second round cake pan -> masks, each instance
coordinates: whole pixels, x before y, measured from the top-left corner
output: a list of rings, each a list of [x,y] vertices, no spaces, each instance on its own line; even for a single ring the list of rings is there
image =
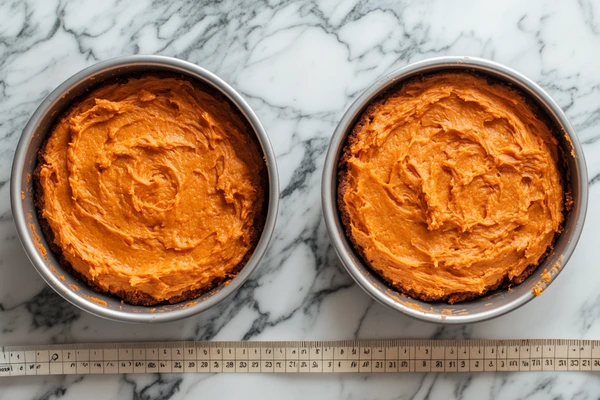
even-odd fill
[[[342,117],[332,137],[324,165],[322,181],[322,206],[327,229],[335,249],[343,265],[358,284],[377,301],[395,310],[423,321],[450,324],[461,324],[481,321],[496,317],[518,308],[536,297],[533,291],[536,286],[543,289],[555,279],[564,267],[575,248],[583,227],[587,206],[588,188],[587,171],[583,153],[576,134],[564,113],[552,98],[534,82],[512,69],[492,61],[469,57],[439,57],[414,63],[386,75],[365,91],[350,107]],[[408,296],[392,288],[367,266],[346,235],[337,204],[338,190],[338,165],[349,134],[366,108],[388,90],[411,78],[444,71],[468,71],[477,73],[516,88],[536,104],[552,124],[560,145],[567,158],[568,174],[574,206],[566,215],[562,233],[558,236],[553,250],[529,278],[508,290],[498,290],[473,300],[450,304],[446,302],[426,302]],[[543,271],[552,271],[549,283],[547,277],[542,278]]]

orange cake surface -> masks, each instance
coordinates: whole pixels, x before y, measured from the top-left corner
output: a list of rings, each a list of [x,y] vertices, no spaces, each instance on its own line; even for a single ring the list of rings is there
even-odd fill
[[[38,181],[38,207],[47,235],[63,261],[96,290],[109,292],[137,305],[179,301],[197,296],[234,276],[248,259],[262,231],[265,196],[265,164],[253,131],[237,110],[227,100],[184,79],[161,76],[142,76],[105,85],[86,96],[60,118],[40,154],[36,177]]]
[[[525,98],[515,90],[472,73],[450,72],[428,75],[412,79],[371,104],[362,115],[350,135],[339,165],[338,204],[347,235],[368,265],[394,287],[414,297],[429,301],[442,300],[453,302],[474,298],[503,285],[520,283],[531,274],[552,247],[555,237],[562,229],[565,194],[559,164],[561,154],[552,130]]]

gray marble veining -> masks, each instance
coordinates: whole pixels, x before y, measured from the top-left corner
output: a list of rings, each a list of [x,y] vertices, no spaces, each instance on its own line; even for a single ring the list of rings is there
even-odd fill
[[[266,340],[380,338],[600,338],[600,273],[597,267],[600,218],[600,36],[600,1],[556,2],[549,0],[522,2],[429,1],[425,2],[345,0],[321,1],[300,0],[194,1],[40,1],[0,0],[0,345],[126,340]],[[255,110],[271,138],[278,159],[282,191],[278,224],[269,250],[260,267],[237,294],[213,310],[187,320],[150,326],[128,325],[102,320],[77,310],[46,287],[25,256],[17,238],[8,200],[11,159],[22,129],[41,100],[64,79],[96,61],[127,54],[161,54],[186,59],[216,73],[241,92]],[[356,96],[379,77],[412,61],[440,55],[469,55],[492,59],[514,68],[538,82],[562,106],[577,131],[585,151],[591,186],[587,222],[577,249],[561,276],[538,298],[517,311],[494,320],[468,326],[444,327],[418,322],[381,307],[360,290],[342,268],[329,242],[320,211],[321,169],[328,142],[339,118]],[[593,399],[600,395],[600,380],[592,373],[501,373],[493,374],[455,374],[292,376],[242,375],[134,375],[7,378],[0,380],[0,399],[104,398],[171,399],[207,397],[242,398],[447,399]]]

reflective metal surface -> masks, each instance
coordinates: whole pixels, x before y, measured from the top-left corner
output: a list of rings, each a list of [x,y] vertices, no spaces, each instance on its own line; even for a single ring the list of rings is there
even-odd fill
[[[279,197],[279,186],[276,160],[268,137],[255,114],[243,98],[225,82],[213,74],[191,63],[174,58],[159,56],[127,56],[113,59],[98,63],[72,76],[46,97],[30,119],[23,132],[14,157],[11,179],[11,204],[18,234],[25,250],[34,266],[46,282],[63,297],[76,306],[95,315],[114,320],[130,322],[159,322],[170,321],[191,316],[212,307],[237,290],[255,269],[265,252],[275,226]],[[77,281],[61,267],[42,234],[34,205],[32,176],[37,162],[37,153],[57,117],[68,108],[75,98],[106,80],[134,73],[158,71],[179,73],[209,85],[224,94],[245,116],[259,139],[268,169],[269,186],[268,211],[265,225],[262,235],[252,256],[237,276],[226,285],[221,286],[196,299],[172,305],[160,305],[149,307],[124,304],[117,298],[97,293]],[[75,291],[69,284],[78,285]],[[46,255],[41,253],[44,248]]]
[[[531,290],[540,283],[544,269],[550,270],[556,265],[560,266],[558,273],[552,275],[552,281],[561,272],[575,248],[583,227],[587,208],[588,192],[587,172],[583,152],[576,134],[560,107],[534,82],[517,72],[503,65],[487,60],[469,57],[443,57],[424,60],[411,64],[385,76],[364,92],[349,108],[340,121],[333,135],[326,158],[322,180],[322,207],[327,228],[337,254],[347,270],[358,284],[377,301],[395,310],[424,321],[451,324],[460,324],[486,320],[504,314],[525,304],[535,297]],[[345,235],[337,207],[337,164],[347,137],[357,119],[368,104],[389,88],[401,81],[417,75],[449,69],[477,71],[512,85],[531,97],[548,116],[558,132],[560,144],[568,157],[569,175],[574,203],[573,209],[568,213],[562,233],[555,243],[555,249],[526,281],[510,290],[500,290],[477,299],[452,305],[439,302],[430,303],[411,298],[392,289],[364,264]]]

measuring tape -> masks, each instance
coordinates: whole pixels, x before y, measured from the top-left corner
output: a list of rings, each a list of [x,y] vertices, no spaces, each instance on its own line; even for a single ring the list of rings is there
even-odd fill
[[[0,347],[0,376],[81,374],[162,373],[325,373],[472,372],[497,371],[600,371],[600,340],[585,340],[530,339],[526,340],[382,340],[263,342],[227,342],[221,341],[105,343]]]

